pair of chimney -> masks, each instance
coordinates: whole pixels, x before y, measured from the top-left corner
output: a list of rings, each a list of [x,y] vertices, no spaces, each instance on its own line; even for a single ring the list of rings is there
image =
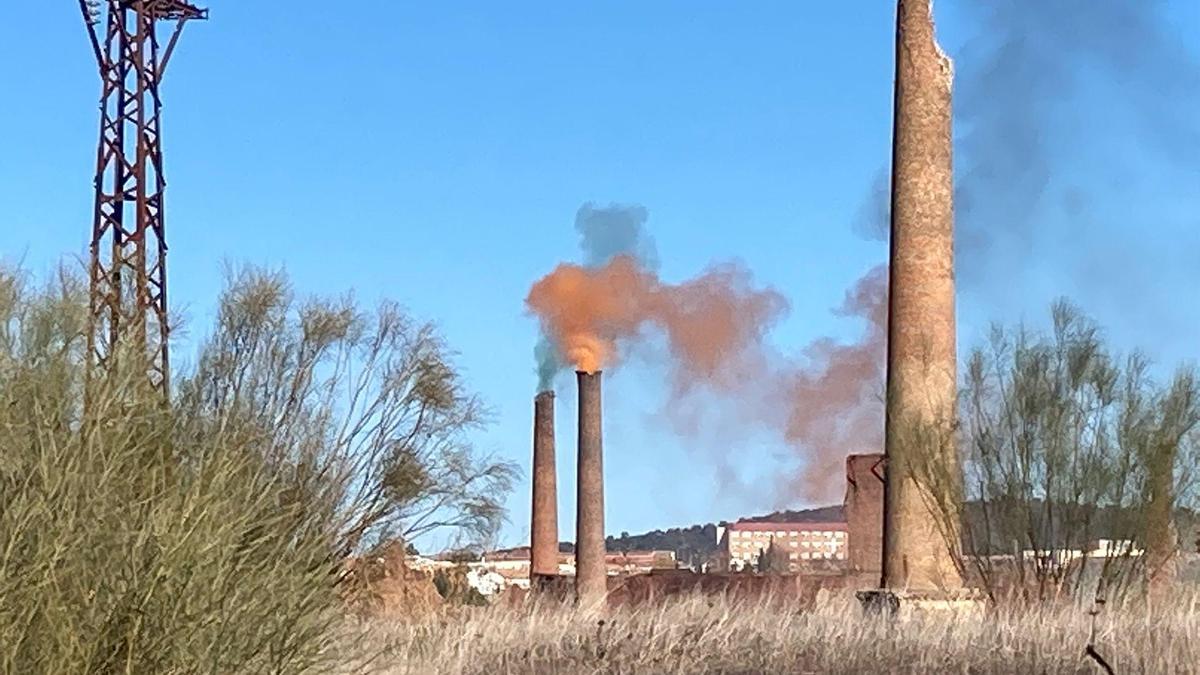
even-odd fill
[[[576,504],[575,583],[577,603],[592,607],[603,603],[607,593],[607,574],[605,552],[601,385],[601,372],[587,373],[577,372],[578,394],[577,499]],[[558,576],[558,532],[553,390],[536,395],[534,416],[531,531],[531,585],[539,587]]]

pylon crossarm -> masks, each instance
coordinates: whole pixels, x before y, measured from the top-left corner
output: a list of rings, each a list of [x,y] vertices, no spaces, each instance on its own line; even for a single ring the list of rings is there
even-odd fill
[[[208,10],[199,7],[185,0],[142,0],[147,11],[151,12],[155,19],[168,20],[190,20],[194,19],[201,20],[207,19]]]
[[[161,59],[158,71],[158,77],[161,82],[185,24],[189,20],[186,16],[177,20],[175,28]]]

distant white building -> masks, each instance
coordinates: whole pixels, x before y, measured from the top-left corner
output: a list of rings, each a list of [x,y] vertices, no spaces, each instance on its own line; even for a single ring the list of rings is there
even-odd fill
[[[1143,550],[1137,547],[1132,540],[1125,539],[1119,540],[1102,538],[1089,541],[1087,550],[1073,549],[1062,549],[1051,551],[1042,551],[1026,550],[1022,551],[1022,560],[1029,561],[1040,560],[1044,565],[1063,566],[1082,558],[1113,558],[1127,556],[1139,556],[1143,554]]]
[[[1141,556],[1144,551],[1136,546],[1132,540],[1125,539],[1119,540],[1100,538],[1090,542],[1088,557],[1102,557]]]
[[[468,584],[483,596],[488,597],[494,596],[504,590],[509,584],[505,577],[497,572],[479,564],[471,564],[466,574]]]
[[[454,567],[456,564],[450,561],[438,560],[422,556],[407,556],[405,559],[406,566],[411,570],[424,572],[431,575],[438,569],[446,569]]]

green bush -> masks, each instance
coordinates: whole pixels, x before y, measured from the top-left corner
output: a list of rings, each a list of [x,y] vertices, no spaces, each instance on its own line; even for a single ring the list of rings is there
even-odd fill
[[[175,371],[173,399],[151,390],[137,332],[125,325],[103,372],[89,372],[86,283],[67,273],[38,289],[23,274],[0,271],[0,673],[324,673],[347,660],[341,589],[346,558],[378,542],[445,529],[469,540],[486,540],[504,520],[503,501],[518,474],[515,465],[476,450],[469,436],[485,426],[489,414],[455,369],[451,352],[433,325],[415,321],[394,302],[363,311],[349,298],[296,300],[284,275],[252,269],[232,270],[219,304],[215,329],[200,342],[195,365]]]
[[[23,277],[0,272],[0,670],[6,673],[290,673],[326,671],[339,617],[331,553],[339,522],[328,499],[336,490],[298,496],[292,476],[269,463],[255,445],[256,430],[231,418],[203,418],[169,407],[143,386],[144,370],[117,367],[109,376],[93,379],[87,418],[83,414],[86,301],[80,284],[66,277],[46,289],[30,290]],[[118,354],[118,363],[139,364],[133,354]]]

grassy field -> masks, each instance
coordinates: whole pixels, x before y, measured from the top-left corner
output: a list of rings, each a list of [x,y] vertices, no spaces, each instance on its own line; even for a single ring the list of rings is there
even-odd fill
[[[832,673],[1091,673],[1104,672],[1083,654],[1094,625],[1089,606],[1063,604],[1054,608],[994,609],[960,615],[942,614],[896,621],[865,617],[853,596],[824,596],[808,611],[789,611],[767,603],[740,605],[714,598],[692,597],[669,601],[659,606],[614,610],[605,615],[582,616],[566,607],[485,608],[440,615],[418,623],[376,623],[365,626],[369,643],[384,653],[375,664],[385,673]],[[1190,593],[1156,608],[1137,603],[1105,608],[1095,620],[1095,648],[1120,673],[1200,673],[1200,594]]]

